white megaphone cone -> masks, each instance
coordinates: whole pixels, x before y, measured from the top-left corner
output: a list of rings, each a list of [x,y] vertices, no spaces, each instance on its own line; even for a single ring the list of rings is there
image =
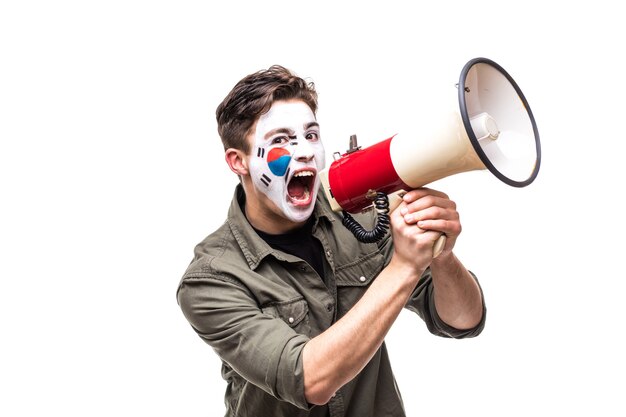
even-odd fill
[[[466,171],[487,169],[506,184],[516,187],[524,187],[533,182],[540,168],[541,152],[538,130],[528,103],[520,89],[508,73],[496,63],[486,58],[477,58],[468,62],[461,72],[458,84],[458,106],[440,110],[438,118],[421,123],[421,129],[408,135],[401,133],[364,149],[357,147],[355,136],[351,138],[350,149],[320,174],[323,189],[334,211],[344,211],[344,224],[351,229],[358,239],[367,242],[374,242],[383,237],[388,228],[389,203],[382,201],[385,195],[398,195],[445,177]],[[373,231],[364,231],[348,213],[358,213],[372,206],[373,201],[379,212],[379,223]],[[446,242],[443,234],[434,246],[434,257],[439,254]]]

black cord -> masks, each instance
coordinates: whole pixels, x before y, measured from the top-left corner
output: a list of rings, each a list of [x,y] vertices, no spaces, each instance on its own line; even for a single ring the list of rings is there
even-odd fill
[[[370,231],[365,230],[349,213],[343,211],[343,217],[342,222],[345,227],[352,232],[356,239],[364,243],[375,243],[382,239],[388,231],[390,223],[389,212],[389,203],[388,196],[382,192],[377,192],[374,202],[375,207],[378,213],[377,220],[374,228]]]

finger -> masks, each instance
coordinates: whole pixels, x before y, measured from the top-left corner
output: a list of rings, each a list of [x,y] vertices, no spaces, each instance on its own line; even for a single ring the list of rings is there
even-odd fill
[[[434,220],[438,219],[451,220],[458,220],[459,216],[458,212],[452,208],[445,208],[438,206],[432,206],[415,212],[411,212],[407,210],[402,212],[405,222],[409,224],[414,224],[419,221],[426,220]]]
[[[399,218],[401,217],[408,212],[407,204],[403,202],[401,202],[398,206],[391,211],[390,215],[393,219],[394,216]]]
[[[413,216],[407,212],[406,204],[402,203],[399,207],[397,207],[394,211],[390,213],[390,217],[392,228],[397,230],[404,234],[410,235],[413,234],[420,234],[426,232],[426,230],[420,229],[416,224],[418,220],[414,220],[408,223],[405,219],[406,216]]]
[[[408,210],[405,203],[401,203],[400,205],[393,210],[390,214],[390,220],[392,224],[392,225],[396,224],[398,228],[402,225],[406,225],[407,223],[404,218],[404,216],[408,214]]]
[[[449,236],[457,236],[461,233],[462,229],[461,223],[457,221],[438,219],[432,220],[422,220],[417,222],[417,227],[425,230],[434,231],[440,232]]]
[[[416,212],[435,206],[451,210],[456,210],[456,203],[448,198],[445,198],[433,195],[427,195],[417,200],[409,203],[407,203],[407,212]]]
[[[442,233],[432,230],[428,230],[420,229],[419,232],[414,231],[414,236],[419,236],[419,240],[424,244],[428,246],[433,246],[442,234]],[[419,229],[416,226],[415,229]]]
[[[424,187],[412,190],[404,194],[403,199],[405,202],[410,203],[427,196],[430,195],[446,199],[450,198],[446,194],[440,191]]]

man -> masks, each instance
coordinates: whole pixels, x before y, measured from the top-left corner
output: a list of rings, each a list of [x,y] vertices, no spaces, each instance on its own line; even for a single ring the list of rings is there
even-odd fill
[[[226,416],[324,416],[373,417],[405,415],[384,343],[384,337],[403,307],[418,313],[433,334],[458,338],[476,336],[484,327],[485,309],[479,284],[451,252],[462,229],[455,204],[443,193],[425,188],[409,191],[398,208],[391,213],[390,234],[377,244],[360,243],[341,223],[340,215],[331,211],[323,193],[319,193],[319,172],[325,167],[325,155],[316,118],[317,96],[314,86],[278,65],[243,78],[217,108],[218,131],[223,141],[227,165],[240,179],[225,224],[196,247],[194,258],[183,277],[177,292],[178,301],[191,326],[216,352],[223,361],[222,376],[228,382],[225,396]],[[442,232],[448,237],[445,248],[436,259],[432,259],[432,246]],[[370,225],[374,220],[363,214],[358,220]]]

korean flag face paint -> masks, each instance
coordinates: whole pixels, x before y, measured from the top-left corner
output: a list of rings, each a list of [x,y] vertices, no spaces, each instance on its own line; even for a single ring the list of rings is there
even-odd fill
[[[269,198],[289,220],[299,223],[308,220],[313,210],[319,186],[318,172],[325,167],[325,152],[319,135],[319,126],[311,109],[302,100],[276,101],[267,113],[263,114],[257,122],[253,138],[253,145],[249,169],[254,186]]]

